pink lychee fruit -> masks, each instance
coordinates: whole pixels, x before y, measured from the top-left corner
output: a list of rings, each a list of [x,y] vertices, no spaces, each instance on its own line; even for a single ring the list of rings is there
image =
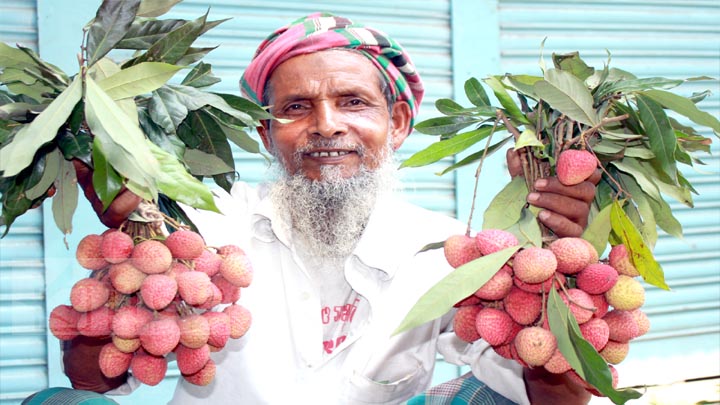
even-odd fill
[[[79,264],[84,268],[90,270],[99,270],[105,268],[110,264],[103,256],[100,247],[103,237],[97,234],[89,234],[82,238],[78,244],[76,252],[76,258]]]
[[[547,280],[541,283],[537,283],[533,284],[526,283],[516,277],[513,278],[514,285],[524,291],[537,294],[548,293],[553,286],[557,290],[562,286],[566,285],[566,279],[565,275],[556,271],[554,275]]]
[[[76,282],[71,289],[70,294],[70,301],[73,308],[79,312],[87,312],[99,308],[107,302],[110,294],[110,291],[106,283],[94,278],[83,278]]]
[[[602,318],[593,318],[579,326],[579,328],[584,339],[590,343],[598,352],[603,348],[609,339],[609,334],[610,332],[608,324]]]
[[[101,348],[98,361],[100,369],[103,375],[109,378],[117,377],[125,373],[129,369],[133,354],[120,351],[113,343],[107,343]]]
[[[583,324],[593,317],[594,303],[589,294],[584,291],[577,288],[572,288],[567,290],[567,294],[561,294],[561,298],[568,307],[579,325]]]
[[[555,374],[561,374],[566,372],[571,369],[571,365],[567,361],[564,356],[557,348],[548,361],[544,364],[544,368],[549,372]]]
[[[620,274],[632,277],[636,277],[640,275],[637,269],[633,264],[631,260],[627,249],[624,244],[619,244],[612,247],[608,256],[609,264]]]
[[[214,284],[210,282],[210,287],[211,293],[209,298],[203,303],[196,306],[197,308],[209,310],[222,303],[222,293],[218,287]]]
[[[216,348],[223,348],[230,336],[230,320],[228,315],[222,312],[208,311],[200,315],[207,319],[209,325],[210,331],[208,343]]]
[[[589,178],[594,172],[597,167],[597,159],[590,151],[584,150],[568,149],[560,152],[556,164],[556,174],[559,181],[564,185],[569,186],[581,183]]]
[[[177,281],[177,276],[182,273],[192,271],[187,265],[181,262],[174,260],[170,268],[167,273],[164,273],[167,275],[176,279]]]
[[[57,338],[61,340],[70,340],[78,336],[77,324],[81,313],[77,311],[71,306],[62,304],[55,307],[51,312],[49,316],[49,328],[52,334]]]
[[[253,278],[253,269],[249,260],[245,254],[235,253],[231,253],[224,257],[220,265],[220,273],[226,280],[235,285],[244,288],[249,286]]]
[[[145,278],[140,289],[140,294],[145,305],[152,309],[161,310],[169,305],[175,297],[177,292],[177,282],[172,278],[166,275],[160,274],[151,274]]]
[[[138,338],[127,339],[121,338],[113,334],[112,338],[112,342],[121,352],[128,353],[133,353],[138,350],[141,346],[140,339]]]
[[[557,260],[551,250],[538,247],[528,247],[518,251],[513,260],[513,271],[515,276],[524,282],[532,284],[545,282],[555,273],[557,266]]]
[[[173,259],[172,254],[168,248],[161,242],[157,240],[149,239],[138,243],[132,251],[131,258],[133,265],[141,271],[147,274],[156,274],[163,273],[169,270],[172,264]]]
[[[515,323],[509,315],[504,311],[499,309],[486,307],[481,309],[478,313],[476,319],[476,328],[481,337],[491,345],[495,346],[507,343],[514,327]]]
[[[645,334],[649,331],[650,327],[650,320],[645,312],[640,309],[636,309],[630,311],[634,318],[638,326],[638,332],[637,337],[641,336]]]
[[[475,237],[477,247],[482,255],[488,255],[496,252],[519,244],[517,237],[510,232],[498,229],[486,229],[477,233]]]
[[[530,325],[538,318],[542,311],[542,297],[538,294],[526,292],[517,287],[513,287],[508,295],[503,301],[505,310],[514,321],[522,325]]]
[[[176,276],[177,285],[180,296],[187,304],[195,306],[206,302],[211,296],[213,292],[211,279],[206,273],[197,271],[188,271]]]
[[[244,250],[240,247],[236,245],[232,244],[227,244],[229,245],[224,245],[220,247],[217,249],[217,253],[221,256],[226,256],[231,253],[240,253],[245,254]]]
[[[593,294],[589,294],[593,302],[595,310],[593,317],[597,318],[601,318],[608,312],[609,308],[609,304],[605,298],[604,294],[595,295]]]
[[[127,260],[123,262],[111,265],[109,271],[109,275],[112,286],[118,291],[124,294],[132,294],[138,291],[147,274],[143,273],[133,265],[131,261]]]
[[[211,278],[212,283],[217,286],[221,293],[222,294],[221,303],[226,304],[230,304],[235,302],[239,300],[241,295],[241,288],[231,283],[218,274],[217,274]]]
[[[118,230],[114,230],[109,232],[104,233],[101,243],[101,252],[106,261],[110,263],[119,263],[128,259],[133,251],[134,245],[132,237],[124,232]]]
[[[508,359],[513,359],[512,354],[512,345],[511,343],[509,344],[505,344],[497,346],[493,346],[493,348],[497,354],[498,354],[502,357]]]
[[[573,237],[564,237],[554,241],[547,247],[552,251],[556,258],[557,262],[557,271],[564,274],[574,274],[579,272],[588,265],[592,263],[592,260],[595,255],[590,250],[587,241],[581,238]]]
[[[183,375],[183,378],[192,384],[200,386],[205,386],[211,383],[215,376],[216,372],[216,365],[214,361],[210,359],[203,368],[199,371],[193,374],[187,375]]]
[[[456,268],[482,256],[476,245],[474,238],[464,234],[457,234],[449,237],[446,240],[443,247],[446,260],[453,268]]]
[[[639,329],[635,318],[630,311],[614,309],[606,314],[602,319],[606,322],[609,328],[609,339],[619,342],[628,342],[639,335]]]
[[[143,383],[150,386],[154,386],[160,383],[166,375],[167,369],[167,360],[161,356],[156,356],[143,352],[139,352],[134,355],[131,361],[130,369],[134,377]]]
[[[473,305],[469,306],[465,306],[459,307],[454,316],[453,321],[453,329],[456,335],[462,340],[470,343],[480,339],[480,335],[476,327],[476,320],[478,312],[483,308],[479,305]]]
[[[78,319],[77,325],[78,331],[83,336],[95,337],[110,336],[112,329],[112,319],[114,315],[114,311],[107,307],[103,306],[92,311],[81,313]]]
[[[618,279],[618,273],[614,268],[606,264],[600,263],[594,263],[587,266],[577,274],[576,281],[576,286],[589,294],[602,294],[604,293],[614,286]]]
[[[180,343],[187,347],[195,349],[201,347],[207,343],[210,333],[210,326],[206,317],[204,317],[199,314],[193,314],[180,318],[178,321],[178,325],[180,329]]]
[[[166,238],[165,243],[174,258],[181,259],[191,260],[199,257],[203,250],[205,250],[205,242],[201,235],[193,231],[184,229],[180,229],[172,233]]]
[[[475,292],[476,296],[483,300],[492,301],[500,300],[507,296],[513,285],[513,278],[508,272],[499,270],[483,285]]]
[[[178,345],[180,338],[180,330],[175,320],[167,318],[150,321],[141,328],[139,335],[141,344],[144,350],[151,354],[158,356],[163,356],[171,352]]]
[[[118,309],[115,314],[112,321],[112,330],[115,336],[126,339],[132,339],[138,337],[140,331],[143,326],[153,320],[153,313],[143,307],[126,305]]]
[[[530,366],[535,367],[544,366],[553,355],[557,347],[557,342],[555,336],[547,329],[537,326],[531,326],[522,329],[517,335],[514,340],[514,344],[518,355],[524,362]]]
[[[243,336],[250,328],[252,321],[252,317],[250,311],[246,308],[237,304],[224,307],[223,312],[227,314],[229,318],[230,330],[230,338],[237,339]]]
[[[182,374],[193,374],[199,371],[203,368],[210,358],[210,350],[208,345],[206,344],[198,348],[189,348],[181,344],[175,350],[178,368]]]
[[[645,301],[645,290],[641,283],[636,279],[632,277],[624,275],[619,275],[618,279],[612,288],[605,292],[605,296],[610,306],[622,310],[633,310],[641,307]]]
[[[220,270],[220,265],[222,262],[223,257],[212,251],[205,249],[200,256],[193,260],[194,270],[203,272],[207,274],[211,277],[215,276]]]
[[[602,358],[606,361],[611,364],[618,364],[622,362],[627,356],[629,352],[629,342],[620,342],[609,340],[603,349],[599,353]]]

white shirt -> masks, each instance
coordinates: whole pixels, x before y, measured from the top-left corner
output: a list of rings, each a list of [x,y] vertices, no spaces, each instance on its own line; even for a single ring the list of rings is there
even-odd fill
[[[457,338],[451,330],[452,312],[436,320],[395,336],[390,336],[419,298],[452,269],[445,260],[441,249],[417,253],[426,244],[443,240],[452,234],[464,233],[465,225],[459,221],[389,197],[380,198],[358,245],[345,265],[344,274],[349,285],[368,302],[370,310],[353,320],[353,332],[329,355],[323,349],[323,325],[321,321],[321,292],[314,288],[289,236],[288,224],[277,218],[263,187],[256,190],[243,183],[237,183],[230,194],[219,195],[216,202],[223,215],[202,211],[192,217],[210,247],[234,243],[245,249],[254,267],[253,283],[242,291],[239,303],[249,309],[252,315],[252,324],[247,334],[239,339],[230,339],[222,351],[211,354],[217,365],[216,379],[207,387],[198,387],[180,379],[171,404],[279,404],[302,403],[325,404],[399,404],[429,387],[437,352],[441,352],[447,361],[456,364],[469,364],[479,378],[498,392],[519,403],[528,403],[519,365],[499,356],[483,341],[470,345]]]

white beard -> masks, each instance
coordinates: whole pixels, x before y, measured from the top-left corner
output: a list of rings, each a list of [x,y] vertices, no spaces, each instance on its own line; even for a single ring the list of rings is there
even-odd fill
[[[392,149],[388,143],[376,169],[369,169],[363,164],[356,174],[348,178],[342,178],[342,166],[332,165],[321,168],[322,180],[310,180],[302,173],[291,175],[282,169],[279,178],[270,186],[270,197],[278,213],[290,219],[292,225],[293,239],[300,244],[304,259],[314,263],[308,264],[339,264],[350,255],[360,238],[379,195],[392,189],[397,185],[396,172],[396,163],[393,157]]]

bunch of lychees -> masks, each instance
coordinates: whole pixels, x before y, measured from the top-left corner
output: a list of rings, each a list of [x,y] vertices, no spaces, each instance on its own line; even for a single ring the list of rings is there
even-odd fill
[[[60,305],[54,308],[49,317],[49,328],[58,339],[69,340],[79,335],[95,337],[112,337],[112,341],[102,348],[99,361],[101,372],[108,377],[117,377],[129,370],[141,383],[154,386],[164,378],[167,370],[167,355],[174,352],[180,372],[187,381],[199,385],[208,385],[215,377],[215,365],[209,353],[221,350],[230,338],[241,338],[251,325],[251,313],[238,303],[241,289],[249,286],[254,275],[249,259],[239,246],[230,245],[214,248],[207,246],[199,233],[180,228],[166,237],[156,236],[151,238],[133,237],[119,229],[109,229],[102,234],[91,234],[84,237],[77,246],[76,257],[82,267],[92,272],[75,284],[70,291],[70,305]]]

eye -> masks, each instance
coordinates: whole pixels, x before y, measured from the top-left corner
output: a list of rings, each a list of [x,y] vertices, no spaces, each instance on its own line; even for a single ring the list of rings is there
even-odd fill
[[[363,99],[355,97],[356,98],[349,98],[347,101],[347,105],[352,106],[361,106],[366,104]]]

